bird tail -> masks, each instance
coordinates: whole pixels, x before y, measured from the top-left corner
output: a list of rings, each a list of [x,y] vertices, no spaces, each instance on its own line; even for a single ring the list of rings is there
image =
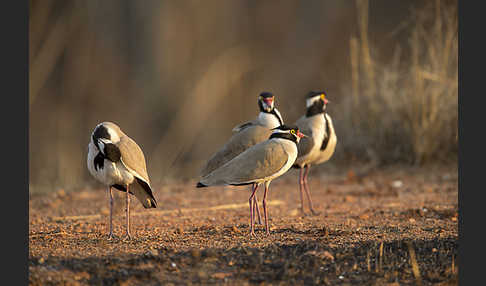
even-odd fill
[[[208,186],[203,184],[200,182],[198,182],[196,186],[197,188],[208,187]]]
[[[155,208],[157,207],[157,203],[153,195],[150,185],[144,181],[138,178],[135,178],[137,182],[130,185],[130,192],[133,193],[142,204],[145,208]]]

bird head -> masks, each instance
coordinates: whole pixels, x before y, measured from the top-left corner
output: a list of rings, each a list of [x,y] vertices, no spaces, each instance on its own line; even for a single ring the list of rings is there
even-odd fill
[[[271,112],[274,108],[274,96],[272,93],[268,92],[263,92],[259,95],[258,100],[258,104],[260,108],[260,111],[265,112]]]
[[[326,108],[326,107],[329,102],[330,101],[326,99],[326,93],[323,91],[310,91],[307,96],[306,101],[306,106],[308,109],[312,107],[322,109],[323,112]]]
[[[296,125],[279,125],[281,126],[272,129],[272,133],[271,138],[279,137],[288,138],[296,142],[297,143],[299,143],[300,139],[304,137],[307,137],[307,135],[303,134]]]
[[[117,143],[120,139],[119,135],[121,131],[119,127],[115,124],[111,122],[102,122],[96,126],[92,134],[91,139],[93,144],[97,147],[100,152],[104,154],[104,145],[111,143]]]

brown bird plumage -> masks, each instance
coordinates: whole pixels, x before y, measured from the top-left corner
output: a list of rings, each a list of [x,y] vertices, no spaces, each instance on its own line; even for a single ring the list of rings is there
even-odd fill
[[[211,173],[202,178],[200,182],[205,185],[215,186],[218,185],[237,185],[251,183],[255,182],[259,183],[263,182],[283,168],[287,162],[289,157],[286,151],[280,142],[270,140],[259,143],[251,147]]]
[[[115,124],[111,122],[104,122],[97,125],[92,133],[88,148],[87,167],[91,174],[100,182],[108,186],[108,190],[110,198],[110,229],[109,238],[113,237],[112,219],[113,199],[112,187],[113,188],[126,192],[126,217],[127,231],[126,236],[130,238],[129,217],[129,208],[130,198],[129,194],[133,194],[145,208],[155,208],[157,204],[151,188],[144,155],[140,147]]]
[[[299,130],[296,126],[291,127],[282,125],[274,129],[269,139],[252,146],[241,153],[220,167],[203,177],[197,184],[198,188],[223,185],[241,185],[252,184],[252,192],[249,200],[250,210],[250,234],[254,236],[254,198],[258,185],[262,183],[265,185],[265,190],[263,200],[266,233],[269,234],[269,229],[267,216],[266,199],[270,183],[274,179],[280,176],[290,169],[294,163],[298,153],[296,145],[304,135]]]
[[[268,128],[261,125],[254,124],[249,126],[234,134],[225,145],[210,158],[200,173],[203,178],[205,176],[232,159],[250,147],[264,141],[270,137],[272,131]]]
[[[256,144],[265,141],[271,134],[271,129],[275,128],[283,124],[282,116],[275,106],[274,95],[268,92],[262,92],[258,97],[258,104],[260,111],[256,119],[238,125],[232,129],[233,135],[225,145],[213,155],[209,159],[201,170],[201,176],[204,177],[240,154],[247,149]],[[254,193],[254,206],[258,215],[258,220],[261,224],[261,218],[256,193],[259,183],[252,184],[252,193]]]

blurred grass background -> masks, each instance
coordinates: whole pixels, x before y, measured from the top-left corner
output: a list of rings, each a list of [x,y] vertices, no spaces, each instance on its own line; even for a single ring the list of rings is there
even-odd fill
[[[456,163],[458,143],[458,66],[457,1],[448,0],[422,1],[352,0],[342,1],[236,1],[164,0],[159,1],[29,0],[29,180],[31,192],[59,188],[70,190],[93,184],[86,167],[87,146],[93,127],[101,121],[114,121],[142,147],[146,156],[148,169],[153,184],[194,179],[205,160],[228,139],[234,126],[257,115],[257,95],[262,91],[272,91],[276,96],[276,104],[286,123],[292,123],[305,112],[304,94],[313,89],[326,89],[330,102],[327,110],[333,119],[339,140],[335,155],[326,165],[342,170],[359,163],[371,163],[380,166],[398,163],[414,165]]]

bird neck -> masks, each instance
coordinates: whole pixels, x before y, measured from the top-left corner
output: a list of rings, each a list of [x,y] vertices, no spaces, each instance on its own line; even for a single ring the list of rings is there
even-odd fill
[[[283,120],[280,114],[276,108],[273,108],[271,112],[267,112],[263,111],[260,112],[258,118],[259,123],[271,129],[283,125]]]
[[[324,113],[324,102],[321,100],[317,100],[319,101],[315,101],[312,105],[308,107],[306,113],[306,117],[309,117],[323,113]]]
[[[272,133],[269,139],[282,139],[289,140],[297,144],[297,138],[291,134],[289,133],[281,133],[276,132]]]

